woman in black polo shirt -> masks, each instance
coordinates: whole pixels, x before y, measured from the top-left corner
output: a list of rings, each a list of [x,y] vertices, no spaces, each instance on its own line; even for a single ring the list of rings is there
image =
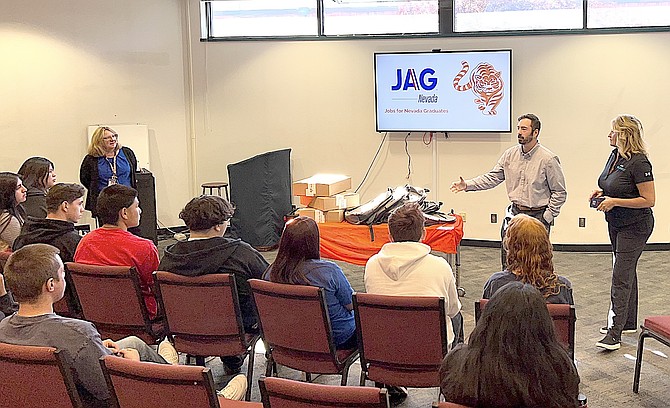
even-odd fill
[[[638,291],[636,268],[638,260],[653,229],[654,219],[651,208],[655,203],[655,189],[651,165],[642,139],[643,129],[640,120],[631,115],[619,115],[612,122],[612,129],[608,137],[613,150],[598,181],[600,189],[593,192],[590,197],[593,206],[605,213],[614,259],[611,292],[611,309],[608,315],[608,324],[600,330],[607,335],[595,345],[608,350],[620,349],[621,334],[635,332],[637,327]]]

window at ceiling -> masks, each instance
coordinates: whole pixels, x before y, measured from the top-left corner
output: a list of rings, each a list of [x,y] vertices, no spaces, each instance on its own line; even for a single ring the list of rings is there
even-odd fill
[[[323,0],[323,34],[328,36],[333,35],[378,34],[398,34],[439,33],[438,0]]]
[[[361,36],[391,36],[395,37],[426,36],[433,37],[488,33],[499,35],[537,32],[541,34],[564,33],[597,33],[606,28],[608,32],[649,31],[670,31],[670,1],[652,0],[201,0],[202,38],[209,40],[263,38],[343,38]]]
[[[500,31],[527,30],[576,29],[583,28],[583,0],[454,0],[454,32]]]
[[[210,1],[210,37],[269,37],[292,36],[318,36],[317,2],[312,0],[226,0],[228,1]]]
[[[594,1],[588,1],[587,28],[609,28],[666,26],[670,25],[670,1],[644,1],[636,0]]]

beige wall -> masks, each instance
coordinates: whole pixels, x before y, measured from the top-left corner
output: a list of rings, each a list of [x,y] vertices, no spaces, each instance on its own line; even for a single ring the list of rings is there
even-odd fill
[[[55,1],[3,2],[0,23],[0,133],[3,142],[0,152],[0,168],[16,171],[25,158],[37,155],[47,157],[54,161],[59,181],[78,181],[79,166],[87,148],[86,133],[87,125],[99,123],[146,123],[149,129],[151,162],[157,185],[158,219],[168,226],[180,224],[176,214],[191,195],[188,161],[188,114],[185,99],[184,52],[186,41],[182,38],[185,10],[179,0],[108,1],[74,0],[65,2]]]
[[[555,243],[607,243],[604,218],[587,206],[586,199],[609,153],[606,137],[611,117],[624,111],[639,115],[646,127],[657,188],[656,228],[651,242],[668,242],[668,161],[665,157],[670,146],[665,120],[670,83],[664,79],[670,69],[670,33],[435,39],[321,41],[199,42],[198,0],[101,1],[77,0],[64,2],[9,2],[0,16],[0,53],[3,61],[0,78],[0,133],[3,143],[0,160],[3,169],[16,169],[28,155],[45,155],[56,163],[60,181],[76,180],[79,163],[85,151],[85,128],[90,123],[146,123],[150,128],[152,165],[157,181],[159,218],[165,225],[181,225],[176,215],[201,182],[226,178],[226,165],[270,150],[292,147],[292,168],[294,180],[322,171],[351,174],[354,186],[360,182],[383,136],[374,131],[373,53],[377,51],[450,50],[509,48],[513,50],[513,114],[532,111],[544,121],[540,141],[561,157],[567,180],[569,196],[551,236]],[[361,193],[365,201],[388,187],[408,183],[433,189],[430,198],[445,202],[445,208],[467,213],[466,239],[498,239],[499,224],[489,223],[490,213],[501,215],[507,201],[503,185],[488,192],[451,194],[448,184],[459,176],[470,177],[490,169],[504,149],[516,143],[513,134],[452,134],[447,141],[441,135],[427,147],[416,133],[408,139],[413,171],[408,181],[403,134],[390,134]],[[578,217],[587,217],[587,228],[578,228]]]
[[[274,41],[194,43],[200,54],[194,63],[205,66],[202,81],[202,119],[207,131],[198,134],[196,153],[198,174],[202,180],[214,177],[219,162],[234,162],[264,151],[291,146],[293,178],[297,179],[319,172],[345,173],[352,177],[354,187],[359,184],[382,138],[375,130],[373,53],[378,51],[455,50],[509,48],[513,49],[513,115],[534,111],[543,121],[540,141],[560,156],[564,167],[569,196],[552,232],[554,243],[605,243],[608,239],[603,215],[589,208],[587,201],[610,151],[607,139],[611,118],[619,113],[633,113],[641,118],[647,131],[657,188],[656,228],[650,242],[666,242],[670,240],[668,228],[668,163],[665,157],[670,147],[665,120],[670,82],[664,80],[670,68],[670,33],[647,34],[505,37],[487,38],[320,41]],[[430,199],[444,201],[444,208],[466,213],[465,238],[499,240],[499,224],[490,224],[490,213],[497,213],[500,219],[507,202],[504,186],[485,192],[452,194],[449,190],[449,184],[459,176],[472,177],[490,169],[504,150],[517,142],[513,134],[451,134],[447,141],[442,134],[436,138],[437,156],[433,158],[433,146],[425,146],[419,133],[409,137],[413,174],[407,181],[407,159],[404,149],[404,134],[390,134],[368,180],[361,190],[363,200],[369,200],[387,187],[408,183],[433,189]],[[578,217],[586,217],[586,228],[578,228]],[[434,177],[433,165],[439,169]]]

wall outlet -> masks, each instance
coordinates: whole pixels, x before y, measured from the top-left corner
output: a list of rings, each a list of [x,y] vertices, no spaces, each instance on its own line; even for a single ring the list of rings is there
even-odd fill
[[[465,221],[466,223],[466,213],[464,212],[460,212],[459,214],[461,217],[464,223]]]
[[[493,213],[491,214],[490,215],[490,222],[495,224],[496,222],[497,224],[498,220],[497,214]]]
[[[584,228],[586,225],[586,219],[584,217],[580,217],[578,220],[578,225],[580,228]]]

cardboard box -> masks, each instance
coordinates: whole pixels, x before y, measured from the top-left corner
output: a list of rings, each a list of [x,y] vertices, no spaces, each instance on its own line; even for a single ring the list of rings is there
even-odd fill
[[[339,209],[348,209],[356,207],[360,205],[360,198],[358,193],[346,193],[337,194],[333,196],[329,197],[298,196],[300,204],[303,206],[314,208],[324,211],[329,211]]]
[[[327,223],[336,223],[343,222],[344,220],[344,211],[343,209],[339,209],[337,210],[333,210],[325,212],[324,211],[325,221]]]
[[[317,174],[311,177],[294,182],[292,186],[293,191],[293,195],[304,196],[310,196],[329,197],[347,190],[351,188],[351,178],[343,175],[325,174]]]
[[[349,192],[341,194],[343,195],[344,203],[344,207],[339,207],[342,208],[348,209],[356,207],[360,205],[360,197],[358,193]]]
[[[341,201],[341,204],[344,204],[344,201],[338,200],[337,195],[333,197],[312,197],[311,201],[308,205],[309,207],[318,209],[324,211],[336,210],[341,208],[339,205]]]
[[[311,208],[301,208],[296,210],[296,214],[300,216],[305,216],[313,219],[318,223],[324,223],[325,221],[325,217],[323,211],[317,209]]]

